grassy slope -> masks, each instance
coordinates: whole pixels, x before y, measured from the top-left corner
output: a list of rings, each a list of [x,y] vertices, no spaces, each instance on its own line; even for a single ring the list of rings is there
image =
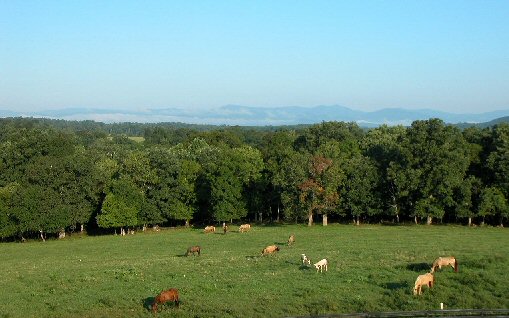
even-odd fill
[[[161,289],[179,288],[182,303],[178,310],[167,304],[160,309],[159,317],[278,317],[296,315],[403,310],[438,309],[441,301],[448,308],[509,308],[509,231],[501,228],[474,228],[447,226],[361,226],[331,225],[308,228],[304,226],[255,227],[248,233],[204,234],[199,230],[184,229],[145,233],[128,236],[74,237],[60,241],[1,244],[0,317],[152,317],[146,306]],[[454,255],[459,259],[460,273],[455,273],[449,268],[436,273],[436,286],[431,290],[425,289],[421,297],[411,295],[416,275],[426,272],[436,256]],[[300,253],[305,253],[315,262],[324,257],[329,260],[329,272],[321,274],[300,265]],[[274,243],[283,245],[278,254],[261,257],[260,253],[264,246]],[[195,244],[202,245],[202,257],[182,257],[187,247]],[[283,246],[291,232],[296,234],[296,244],[291,247]]]

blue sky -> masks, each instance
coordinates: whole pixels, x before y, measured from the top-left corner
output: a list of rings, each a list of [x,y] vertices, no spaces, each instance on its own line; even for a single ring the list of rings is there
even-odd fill
[[[428,0],[424,1],[185,1],[33,1],[0,0],[0,110],[42,110],[75,107],[134,109],[177,107],[185,109],[213,108],[228,104],[263,107],[332,105],[336,104],[367,111],[390,107],[438,109],[453,112],[481,112],[509,108],[509,1]]]

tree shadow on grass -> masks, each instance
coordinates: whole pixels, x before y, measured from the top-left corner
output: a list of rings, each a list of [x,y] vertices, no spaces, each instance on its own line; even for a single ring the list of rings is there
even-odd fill
[[[431,267],[431,265],[427,263],[422,262],[420,263],[412,263],[407,265],[405,269],[410,270],[416,272],[430,271]]]
[[[383,283],[382,286],[383,287],[390,290],[394,290],[407,289],[410,287],[408,283],[409,282],[390,282],[386,283]]]

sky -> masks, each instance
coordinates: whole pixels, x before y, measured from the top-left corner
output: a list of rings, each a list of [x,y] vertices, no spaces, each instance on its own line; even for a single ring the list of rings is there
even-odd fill
[[[427,108],[459,113],[509,109],[509,1],[480,0],[364,1],[319,0],[279,1],[174,1],[80,0],[66,1],[0,0],[0,110],[24,111],[74,108],[78,107],[139,110],[165,108],[208,109],[231,104],[257,107],[340,105],[358,110],[369,111],[392,107],[415,109]]]

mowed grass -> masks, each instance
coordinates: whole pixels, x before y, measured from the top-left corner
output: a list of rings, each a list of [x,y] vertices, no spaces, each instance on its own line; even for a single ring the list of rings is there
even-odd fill
[[[443,301],[446,309],[470,308],[479,309],[509,308],[509,231],[503,228],[472,228],[457,226],[414,226],[346,225],[312,226],[291,225],[287,226],[254,226],[249,233],[238,233],[236,228],[228,234],[205,234],[199,229],[171,229],[125,236],[81,237],[77,235],[57,241],[0,244],[0,317],[154,317],[148,308],[152,300],[161,290],[174,287],[180,290],[181,304],[177,309],[171,303],[161,307],[157,317],[280,317],[324,314],[386,311],[437,310]],[[459,262],[459,272],[455,274],[450,266],[436,273],[436,284],[433,289],[423,288],[423,295],[415,296],[411,293],[417,275],[427,272],[436,256],[455,255]],[[316,273],[314,268],[301,266],[300,253],[305,253],[314,263],[323,258],[330,260],[328,273]],[[275,243],[282,247],[276,255],[261,256],[262,248]],[[201,245],[202,256],[183,256],[190,245]],[[296,243],[288,248],[285,241],[292,232],[296,237]]]

